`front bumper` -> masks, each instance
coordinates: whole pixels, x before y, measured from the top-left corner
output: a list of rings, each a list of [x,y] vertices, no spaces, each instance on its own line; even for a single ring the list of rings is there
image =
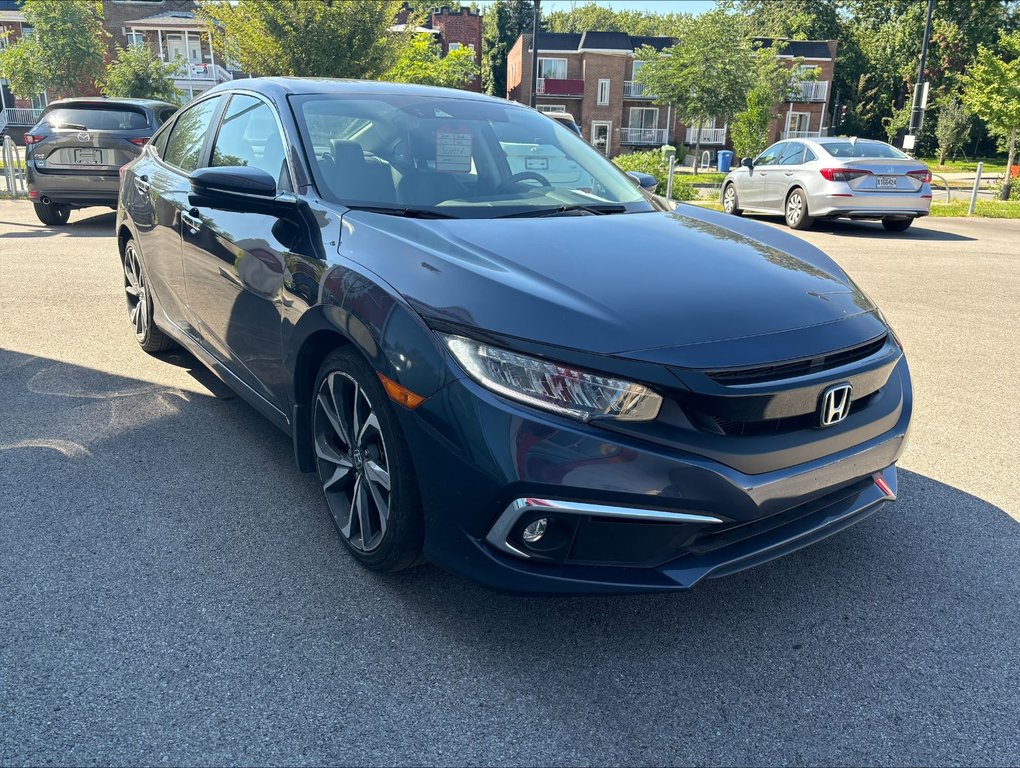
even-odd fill
[[[732,573],[778,557],[826,537],[871,514],[896,494],[895,462],[904,449],[911,410],[909,380],[903,386],[904,401],[894,426],[880,435],[845,450],[794,466],[758,474],[746,474],[718,461],[529,409],[494,395],[468,379],[459,379],[436,393],[414,412],[399,409],[421,487],[426,517],[425,555],[432,561],[502,591],[555,594],[669,591],[691,587],[702,579]],[[551,517],[549,546],[528,550],[521,546],[521,529],[542,515]],[[553,507],[545,509],[521,500],[540,501]]]

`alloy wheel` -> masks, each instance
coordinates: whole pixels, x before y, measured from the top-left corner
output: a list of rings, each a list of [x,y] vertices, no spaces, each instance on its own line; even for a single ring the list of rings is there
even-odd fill
[[[795,191],[788,198],[786,210],[786,218],[789,225],[794,226],[799,223],[803,216],[804,212],[804,200],[800,193]]]
[[[734,187],[731,185],[727,186],[723,198],[723,206],[726,213],[732,213],[736,204],[736,193]]]
[[[146,290],[143,273],[137,252],[132,244],[128,244],[125,250],[124,262],[125,284],[125,289],[130,319],[136,336],[140,341],[145,339],[149,321]]]
[[[378,417],[366,391],[348,374],[339,371],[331,373],[323,380],[316,398],[313,424],[314,432],[314,445],[320,481],[331,513],[341,534],[354,549],[366,553],[377,549],[385,536],[390,520],[391,483],[389,458]]]

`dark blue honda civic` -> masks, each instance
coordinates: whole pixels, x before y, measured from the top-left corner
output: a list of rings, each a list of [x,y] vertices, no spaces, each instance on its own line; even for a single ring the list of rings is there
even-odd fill
[[[577,135],[537,112],[503,100],[452,90],[356,81],[250,79],[219,85],[196,98],[156,133],[139,158],[122,168],[117,229],[130,322],[141,348],[154,354],[180,344],[292,438],[298,468],[318,475],[329,512],[349,552],[369,569],[394,572],[428,559],[498,589],[542,594],[678,590],[756,565],[831,535],[896,498],[896,462],[904,447],[911,411],[910,377],[901,345],[876,306],[835,263],[814,247],[767,226],[651,196]]]

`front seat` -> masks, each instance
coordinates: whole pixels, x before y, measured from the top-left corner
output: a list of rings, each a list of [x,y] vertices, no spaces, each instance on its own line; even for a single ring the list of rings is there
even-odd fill
[[[332,148],[332,168],[325,162],[321,166],[330,188],[341,201],[364,201],[382,203],[394,203],[395,193],[391,172],[388,166],[378,161],[366,159],[360,143],[349,140],[333,140],[331,144]]]

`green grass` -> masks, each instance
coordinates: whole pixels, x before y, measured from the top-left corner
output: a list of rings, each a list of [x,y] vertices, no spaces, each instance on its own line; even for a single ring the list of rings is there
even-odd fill
[[[707,173],[689,174],[681,172],[677,174],[678,178],[682,178],[692,184],[721,184],[727,174],[721,173]]]
[[[923,162],[934,172],[954,172],[958,173],[967,172],[976,172],[978,159],[972,161],[960,160],[950,160],[943,165],[939,165],[936,158],[918,158]],[[983,174],[1005,173],[1005,158],[982,158],[983,165]]]
[[[974,217],[1010,219],[1020,219],[1020,201],[977,200]],[[950,202],[933,202],[931,206],[931,217],[947,217],[968,216],[969,200],[957,200]]]

